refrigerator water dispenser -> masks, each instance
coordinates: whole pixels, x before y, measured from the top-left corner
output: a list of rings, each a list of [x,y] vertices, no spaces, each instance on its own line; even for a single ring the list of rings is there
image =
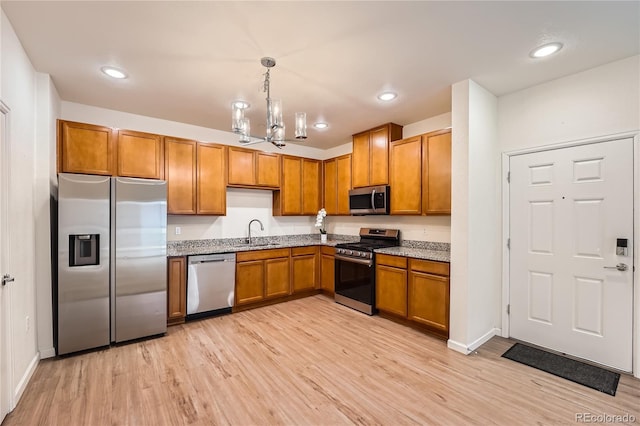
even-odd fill
[[[99,246],[100,248],[99,234],[87,234],[73,235],[69,235],[69,266],[72,267],[79,266],[96,265],[100,265]]]

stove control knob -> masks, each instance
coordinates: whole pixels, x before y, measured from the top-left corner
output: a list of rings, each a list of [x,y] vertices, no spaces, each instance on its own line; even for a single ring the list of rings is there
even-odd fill
[[[346,250],[346,254],[351,255],[353,255],[353,251],[352,250],[348,250],[347,252]]]
[[[359,255],[362,257],[367,257],[367,253],[363,252]]]

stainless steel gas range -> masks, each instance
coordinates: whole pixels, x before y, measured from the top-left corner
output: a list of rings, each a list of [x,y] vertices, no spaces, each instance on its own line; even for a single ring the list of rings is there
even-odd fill
[[[335,264],[335,301],[339,303],[372,316],[376,312],[375,295],[376,291],[375,284],[375,249],[387,247],[398,246],[400,242],[400,230],[384,229],[360,228],[360,241],[353,243],[342,243],[336,245]]]

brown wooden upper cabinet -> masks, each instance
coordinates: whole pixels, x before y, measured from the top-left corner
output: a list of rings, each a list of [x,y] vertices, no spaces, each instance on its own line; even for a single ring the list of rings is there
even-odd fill
[[[390,142],[389,168],[391,192],[390,213],[397,215],[431,215],[451,213],[451,130],[443,130],[396,141]]]
[[[227,148],[223,145],[207,143],[198,143],[197,148],[197,214],[204,215],[226,215],[226,202]]]
[[[256,187],[272,189],[276,189],[280,187],[280,155],[278,154],[258,151],[244,148],[234,147],[229,147],[227,151],[228,153],[228,185],[242,187]]]
[[[422,135],[423,187],[422,201],[423,199],[423,207],[422,209],[424,214],[451,214],[451,129],[430,133]]]
[[[420,215],[422,212],[422,139],[420,135],[412,138],[390,142],[390,156],[389,161],[391,194],[390,203],[390,213],[398,215]]]
[[[328,215],[350,215],[348,193],[351,188],[351,166],[352,158],[351,154],[341,156],[323,161],[323,175],[324,179],[323,184],[323,205],[326,210]]]
[[[282,175],[280,191],[274,192],[273,199],[273,215],[316,215],[320,208],[321,190],[321,161],[312,159],[283,155],[282,158]]]
[[[58,172],[103,175],[113,175],[115,170],[115,142],[117,137],[113,129],[107,127],[68,121],[58,120],[57,159]]]
[[[197,142],[195,141],[167,137],[164,142],[165,150],[165,175],[167,183],[167,210],[168,214],[196,214],[196,174]]]
[[[182,139],[165,137],[165,176],[167,183],[168,214],[183,214],[222,215],[226,214],[226,148],[222,145],[203,143]]]
[[[117,169],[116,174],[120,176],[146,178],[155,179],[164,179],[164,156],[163,137],[159,135],[127,130],[118,130],[117,155]]]
[[[352,170],[352,184],[354,188],[378,185],[385,185],[389,184],[388,154],[389,146],[389,142],[402,139],[402,126],[393,123],[389,123],[382,126],[363,132],[353,135]]]

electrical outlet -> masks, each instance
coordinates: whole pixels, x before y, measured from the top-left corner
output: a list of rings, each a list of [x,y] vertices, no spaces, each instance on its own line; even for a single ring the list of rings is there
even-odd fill
[[[175,228],[175,235],[180,235],[181,233],[181,227],[177,226]]]
[[[426,235],[427,235],[428,231],[427,228],[424,228],[423,230],[423,234]]]
[[[28,316],[26,316],[26,332],[29,332],[30,328],[30,317]]]

